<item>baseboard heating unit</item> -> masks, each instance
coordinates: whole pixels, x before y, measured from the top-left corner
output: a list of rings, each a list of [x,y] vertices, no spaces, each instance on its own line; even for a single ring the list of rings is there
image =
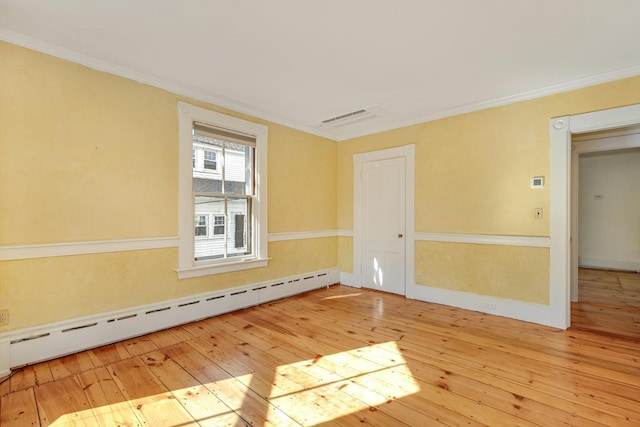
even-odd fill
[[[245,308],[338,283],[340,279],[340,269],[333,268],[240,287],[236,287],[118,311],[96,315],[0,334],[0,377],[8,375],[13,368],[54,358],[191,322]]]

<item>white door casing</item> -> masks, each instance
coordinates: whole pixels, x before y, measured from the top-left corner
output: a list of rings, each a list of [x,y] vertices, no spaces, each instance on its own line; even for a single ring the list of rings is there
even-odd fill
[[[356,285],[404,295],[414,299],[414,157],[415,149],[413,144],[407,146],[354,155],[354,273]]]
[[[640,103],[630,106],[550,119],[550,175],[550,237],[551,241],[550,250],[550,302],[549,313],[551,318],[549,324],[564,329],[570,326],[571,277],[572,263],[578,261],[572,261],[571,238],[571,223],[572,219],[571,202],[571,152],[572,134],[578,134],[640,124]]]

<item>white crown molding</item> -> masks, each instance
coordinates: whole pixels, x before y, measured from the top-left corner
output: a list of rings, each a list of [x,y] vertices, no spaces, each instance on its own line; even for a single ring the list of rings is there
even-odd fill
[[[464,234],[444,233],[415,233],[415,241],[422,241],[443,242],[458,243],[482,244],[493,245],[520,246],[533,247],[550,247],[551,242],[549,237],[521,236],[495,235]]]
[[[534,99],[604,83],[640,75],[640,66],[633,66],[588,76],[566,82],[503,97],[470,104],[463,105],[433,113],[417,116],[411,119],[396,122],[392,125],[385,125],[368,129],[366,132],[355,132],[331,138],[340,142],[372,134],[379,133],[459,115]]]
[[[243,103],[231,100],[219,95],[202,92],[191,87],[169,81],[144,73],[124,67],[61,47],[26,35],[2,28],[0,28],[0,40],[79,64],[90,68],[109,73],[141,83],[164,89],[175,94],[206,102],[236,112],[272,122],[307,133],[335,141],[335,136],[312,127],[295,123],[285,119],[250,107]]]
[[[467,113],[555,94],[593,85],[640,75],[640,67],[635,66],[588,76],[554,85],[549,86],[508,96],[460,106],[403,120],[362,131],[358,131],[337,136],[314,127],[297,123],[250,107],[243,103],[231,100],[223,96],[203,92],[190,87],[162,79],[64,48],[60,46],[50,43],[9,30],[0,27],[0,40],[83,65],[97,70],[106,72],[166,90],[173,93],[213,104],[236,112],[272,122],[310,134],[338,142],[409,126]]]
[[[159,238],[150,238],[92,241],[25,245],[11,245],[0,246],[0,261],[4,261],[35,258],[65,256],[127,251],[157,249],[174,247],[178,246],[178,237],[161,237]]]

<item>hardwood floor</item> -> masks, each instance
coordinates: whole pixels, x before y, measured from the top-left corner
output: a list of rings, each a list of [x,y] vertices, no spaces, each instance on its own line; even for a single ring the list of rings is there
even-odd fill
[[[565,331],[470,311],[404,299],[400,296],[346,287],[340,285],[290,298],[23,368],[0,385],[0,424],[4,427],[33,425],[132,426],[362,426],[640,426],[640,342],[577,330]]]
[[[572,303],[572,329],[578,329],[640,340],[640,274],[633,272],[579,268],[579,302]]]

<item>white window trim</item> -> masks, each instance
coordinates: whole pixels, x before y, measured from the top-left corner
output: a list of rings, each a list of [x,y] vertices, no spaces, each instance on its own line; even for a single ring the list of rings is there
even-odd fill
[[[267,126],[222,114],[186,103],[178,102],[179,145],[178,150],[178,216],[179,250],[177,274],[180,279],[237,271],[266,266],[268,262],[267,175],[267,150],[268,130]],[[193,170],[192,165],[192,121],[208,123],[228,129],[256,136],[255,164],[256,196],[253,203],[253,237],[254,256],[212,261],[194,261],[194,209],[192,187]]]

